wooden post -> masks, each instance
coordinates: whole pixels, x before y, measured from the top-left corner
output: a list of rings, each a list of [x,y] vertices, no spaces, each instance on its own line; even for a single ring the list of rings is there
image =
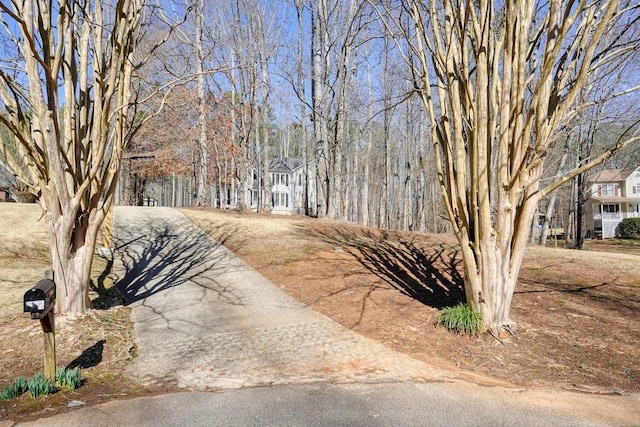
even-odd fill
[[[40,322],[44,333],[44,376],[54,383],[55,383],[56,365],[55,336],[55,321],[54,310],[52,309],[40,318]]]
[[[55,337],[55,303],[52,303],[49,310],[41,315],[40,321],[44,335],[44,376],[55,384],[56,362]],[[54,282],[54,274],[53,270],[46,270],[44,274],[45,279],[48,279]]]

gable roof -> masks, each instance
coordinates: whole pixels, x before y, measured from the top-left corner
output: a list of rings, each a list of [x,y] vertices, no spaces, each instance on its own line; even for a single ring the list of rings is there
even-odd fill
[[[284,158],[277,158],[271,159],[270,164],[270,168],[269,166],[270,171],[289,172],[298,169],[303,163],[301,158],[293,158],[288,157]]]
[[[634,169],[620,170],[606,169],[599,172],[589,177],[588,182],[615,182],[624,181],[630,177],[636,170],[640,169],[640,167]]]

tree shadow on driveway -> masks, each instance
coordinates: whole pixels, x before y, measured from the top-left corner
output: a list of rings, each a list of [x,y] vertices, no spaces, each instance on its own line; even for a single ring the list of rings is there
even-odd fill
[[[394,288],[425,305],[439,309],[456,304],[465,300],[462,275],[458,271],[462,262],[458,249],[442,243],[431,245],[427,242],[421,244],[414,239],[408,240],[386,231],[378,231],[348,226],[327,228],[320,226],[300,226],[298,232],[319,238],[328,243],[343,250],[352,256],[364,267]]]
[[[215,280],[215,275],[223,271],[225,264],[232,256],[228,251],[219,249],[223,242],[214,241],[187,220],[133,218],[127,221],[126,227],[118,227],[117,235],[114,241],[121,276],[115,285],[126,306],[163,291],[189,282],[216,292],[222,298],[233,304],[241,304],[240,298],[231,291],[219,285]],[[224,233],[234,233],[231,228]]]

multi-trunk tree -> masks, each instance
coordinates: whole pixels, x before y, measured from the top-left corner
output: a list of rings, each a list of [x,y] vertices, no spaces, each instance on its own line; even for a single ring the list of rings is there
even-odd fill
[[[464,265],[466,298],[468,303],[483,314],[485,325],[492,333],[515,330],[515,324],[510,317],[510,307],[535,212],[539,200],[578,174],[599,164],[621,148],[638,140],[638,131],[625,134],[606,150],[577,167],[540,185],[546,156],[556,139],[557,130],[584,107],[599,100],[589,99],[583,104],[579,95],[587,82],[597,73],[638,47],[638,2],[623,0],[554,0],[550,1],[444,0],[428,2],[412,0],[391,11],[387,2],[378,4],[380,13],[392,30],[405,35],[399,46],[410,46],[407,61],[430,122],[437,171],[445,208],[460,246]]]
[[[112,203],[123,151],[129,136],[133,100],[132,82],[134,71],[141,58],[138,54],[139,33],[145,10],[145,0],[84,1],[4,0],[0,2],[0,17],[2,21],[3,59],[0,65],[0,121],[12,132],[12,141],[3,143],[2,159],[38,199],[48,223],[52,265],[57,286],[57,312],[72,316],[82,315],[90,306],[88,290],[91,265],[99,229]]]

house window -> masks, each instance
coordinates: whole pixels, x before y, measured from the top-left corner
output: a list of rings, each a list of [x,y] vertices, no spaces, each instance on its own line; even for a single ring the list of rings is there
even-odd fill
[[[286,174],[285,174],[276,173],[272,174],[272,181],[274,185],[278,185],[289,186],[289,176]]]
[[[616,188],[615,188],[614,184],[605,184],[607,185],[602,185],[600,188],[600,195],[603,196],[615,196],[615,192]]]
[[[602,212],[605,213],[618,213],[620,209],[620,206],[617,204],[606,204],[602,205]]]
[[[287,193],[273,193],[273,206],[276,207],[289,207],[289,194]]]

